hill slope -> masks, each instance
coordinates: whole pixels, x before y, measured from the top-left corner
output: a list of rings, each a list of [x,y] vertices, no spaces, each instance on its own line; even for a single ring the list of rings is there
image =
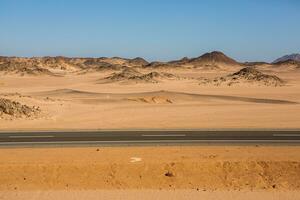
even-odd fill
[[[252,67],[246,67],[237,72],[223,77],[219,77],[211,80],[207,79],[202,80],[200,84],[212,84],[217,86],[222,85],[227,85],[227,86],[243,84],[249,84],[254,85],[252,84],[267,86],[271,86],[275,87],[284,85],[284,81],[282,80],[278,77],[274,75],[271,75],[265,74],[257,70]]]
[[[289,54],[291,55],[286,55],[275,60],[273,63],[275,63],[287,61],[289,60],[296,61],[300,62],[300,54]]]
[[[190,59],[186,57],[180,60],[175,61],[171,61],[170,63],[180,65],[191,65],[195,68],[212,69],[225,69],[230,67],[234,67],[241,66],[242,64],[227,56],[223,53],[218,51],[212,51],[214,52],[206,53],[196,58],[192,58]]]

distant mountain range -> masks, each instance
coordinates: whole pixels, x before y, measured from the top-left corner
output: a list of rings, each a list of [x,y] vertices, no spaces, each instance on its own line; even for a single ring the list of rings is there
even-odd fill
[[[286,55],[275,60],[273,63],[284,62],[289,60],[293,61],[297,61],[300,62],[300,54],[289,54],[291,55]]]
[[[185,57],[179,60],[175,60],[167,62],[149,62],[140,57],[132,59],[116,57],[109,58],[105,57],[93,58],[71,58],[59,56],[57,57],[8,57],[0,56],[0,73],[3,72],[4,74],[37,75],[43,74],[56,76],[57,75],[64,75],[70,73],[79,73],[79,74],[103,71],[121,71],[129,67],[148,69],[166,69],[166,70],[175,68],[184,69],[220,70],[236,70],[246,66],[259,67],[264,66],[289,69],[300,69],[300,54],[295,54],[284,56],[271,63],[259,62],[251,62],[241,63],[231,58],[219,51],[214,51],[212,52],[206,53],[198,57],[190,58]]]

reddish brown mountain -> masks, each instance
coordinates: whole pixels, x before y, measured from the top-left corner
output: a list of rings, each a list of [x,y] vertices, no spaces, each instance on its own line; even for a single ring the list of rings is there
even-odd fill
[[[146,60],[140,57],[139,57],[132,59],[128,61],[129,64],[133,66],[147,66],[145,65],[149,64]]]
[[[214,52],[206,53],[196,58],[193,58],[189,59],[186,57],[185,57],[180,60],[175,61],[171,61],[170,63],[180,65],[190,65],[194,67],[195,68],[214,69],[217,69],[225,67],[232,67],[239,66],[243,65],[239,63],[233,59],[227,56],[223,53],[218,51],[212,51]]]
[[[239,63],[233,59],[227,56],[223,53],[218,51],[214,51],[212,52],[203,54],[203,55],[197,58],[191,59],[192,62],[203,63],[216,64],[218,63],[232,65],[239,65]]]

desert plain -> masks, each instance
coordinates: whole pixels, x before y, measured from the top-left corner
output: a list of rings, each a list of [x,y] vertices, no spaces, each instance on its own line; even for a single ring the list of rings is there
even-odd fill
[[[50,148],[14,148],[0,149],[0,199],[7,199],[144,199],[283,199],[299,199],[300,179],[300,148],[296,146],[247,146],[243,145],[223,146],[201,146],[119,147],[80,147],[64,148],[60,147]]]
[[[167,62],[148,62],[141,58],[130,59],[120,58],[82,58],[48,57],[34,58],[0,57],[0,131],[17,130],[86,130],[109,129],[298,129],[300,125],[300,62],[290,60],[274,63],[252,62],[244,63],[236,61],[220,52],[211,52],[195,58],[188,58]],[[295,199],[299,198],[300,152],[299,146],[265,146],[257,145],[239,146],[206,145],[202,146],[138,147],[14,148],[0,148],[0,199],[57,199],[63,196],[67,199],[91,199],[102,195],[102,199],[109,199],[113,194],[115,199],[135,199],[139,198],[188,199],[231,199],[235,198],[252,199]]]
[[[177,61],[149,63],[141,58],[132,59],[114,58],[67,58],[61,57],[23,58],[5,57],[0,60],[0,69],[2,76],[0,83],[0,98],[13,102],[1,102],[0,109],[1,113],[0,130],[99,129],[198,129],[209,128],[213,129],[234,128],[271,128],[276,129],[299,128],[300,114],[300,66],[299,62],[286,62],[277,64],[261,63],[240,63],[219,52],[212,52],[193,59],[184,58]],[[19,105],[11,105],[16,101]]]

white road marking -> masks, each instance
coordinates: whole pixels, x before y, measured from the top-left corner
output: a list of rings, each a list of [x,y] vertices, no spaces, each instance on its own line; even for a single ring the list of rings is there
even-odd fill
[[[130,162],[133,163],[142,161],[142,159],[138,157],[131,157],[130,160],[131,158]]]
[[[274,137],[300,137],[300,134],[273,134]]]
[[[9,138],[52,138],[55,136],[47,135],[42,135],[38,136],[9,136]]]
[[[144,134],[141,136],[146,137],[184,137],[187,135],[185,134],[165,134],[163,135],[159,134],[155,135],[151,134]]]

